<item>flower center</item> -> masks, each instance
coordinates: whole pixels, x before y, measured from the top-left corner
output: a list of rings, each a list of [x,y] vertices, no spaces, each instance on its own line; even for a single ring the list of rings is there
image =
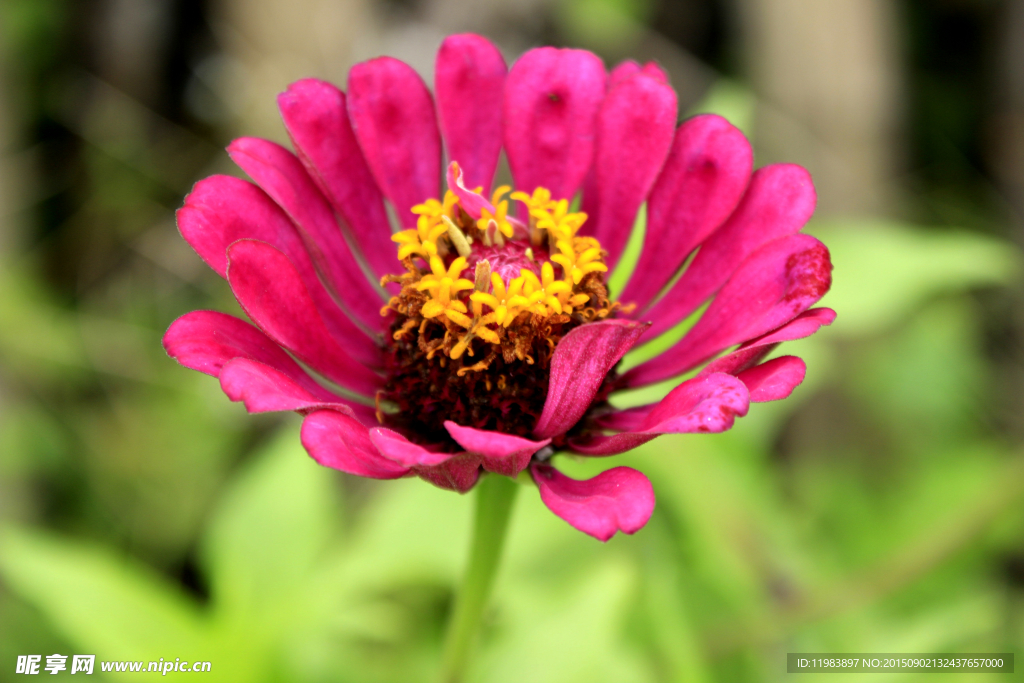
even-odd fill
[[[569,210],[568,200],[553,200],[548,190],[539,187],[531,194],[516,191],[509,196],[526,204],[528,223],[508,215],[507,185],[496,189],[489,202],[479,192],[463,188],[459,168],[453,163],[444,200],[430,199],[412,209],[418,216],[417,227],[393,235],[406,273],[384,277],[381,284],[398,283],[402,289],[382,310],[382,315],[395,315],[387,345],[387,384],[377,397],[378,419],[434,444],[452,443],[443,425],[444,421],[528,437],[542,411],[547,392],[550,359],[559,340],[573,327],[613,315],[620,305],[610,301],[604,281],[604,253],[596,239],[577,235],[588,216]]]

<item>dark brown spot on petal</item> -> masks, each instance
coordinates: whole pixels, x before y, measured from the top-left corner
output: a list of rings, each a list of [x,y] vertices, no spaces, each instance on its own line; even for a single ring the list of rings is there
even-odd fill
[[[789,285],[784,302],[800,299],[819,299],[828,291],[831,285],[831,276],[832,266],[828,251],[824,246],[819,244],[807,250],[791,255],[786,263],[786,277]]]

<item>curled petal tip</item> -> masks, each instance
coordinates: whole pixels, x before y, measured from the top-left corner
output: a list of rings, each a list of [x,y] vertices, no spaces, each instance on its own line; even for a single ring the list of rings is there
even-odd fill
[[[631,535],[647,524],[655,505],[653,486],[643,473],[629,467],[616,467],[587,480],[578,480],[568,477],[549,465],[533,464],[531,470],[543,501],[551,511],[575,528],[604,542],[608,541],[618,530]]]
[[[458,162],[453,160],[449,165],[446,176],[446,181],[451,191],[458,196],[460,205],[473,219],[480,219],[485,208],[492,216],[495,212],[495,207],[485,198],[480,194],[467,188],[464,182],[463,171]]]

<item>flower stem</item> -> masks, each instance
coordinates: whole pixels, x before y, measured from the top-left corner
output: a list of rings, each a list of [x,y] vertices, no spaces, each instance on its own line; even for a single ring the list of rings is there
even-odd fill
[[[512,507],[519,485],[515,480],[500,475],[490,474],[484,476],[477,487],[475,520],[468,564],[448,626],[442,661],[442,683],[459,683],[463,680],[470,652],[474,643],[500,559]]]

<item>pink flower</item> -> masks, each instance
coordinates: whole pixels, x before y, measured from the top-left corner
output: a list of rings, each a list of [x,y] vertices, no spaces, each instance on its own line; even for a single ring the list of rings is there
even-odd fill
[[[304,415],[301,442],[319,464],[379,480],[416,475],[444,488],[467,492],[483,471],[514,477],[529,467],[545,505],[576,528],[605,541],[618,530],[631,534],[646,524],[655,503],[651,484],[639,471],[619,466],[586,481],[571,480],[548,464],[555,449],[599,457],[625,452],[664,433],[723,432],[755,402],[785,399],[803,379],[806,365],[793,355],[763,360],[780,342],[808,336],[834,319],[833,310],[811,307],[830,288],[831,266],[826,246],[799,231],[814,211],[815,193],[810,176],[797,165],[772,165],[752,172],[752,153],[745,136],[719,116],[701,115],[677,125],[676,96],[658,66],[623,63],[608,73],[597,56],[581,50],[542,48],[529,51],[508,70],[497,48],[479,35],[446,38],[437,56],[435,100],[412,68],[387,56],[359,64],[350,73],[347,94],[324,81],[300,80],[278,98],[296,154],[267,140],[240,138],[227,151],[255,183],[218,175],[199,182],[176,215],[181,234],[227,282],[254,325],[223,313],[196,310],[173,322],[163,341],[168,353],[185,366],[218,377],[224,392],[251,412],[296,411]],[[634,275],[618,296],[609,295],[604,278],[622,254],[637,212],[646,201],[648,217],[643,249]],[[629,349],[674,327],[706,303],[708,308],[682,339],[662,354],[620,375],[616,365]],[[607,401],[610,393],[690,374],[659,403],[618,411]],[[490,191],[501,149],[505,150],[517,191]],[[393,236],[384,200],[392,207],[402,230]],[[442,139],[449,163],[442,195]],[[582,212],[568,205],[582,191]]]

